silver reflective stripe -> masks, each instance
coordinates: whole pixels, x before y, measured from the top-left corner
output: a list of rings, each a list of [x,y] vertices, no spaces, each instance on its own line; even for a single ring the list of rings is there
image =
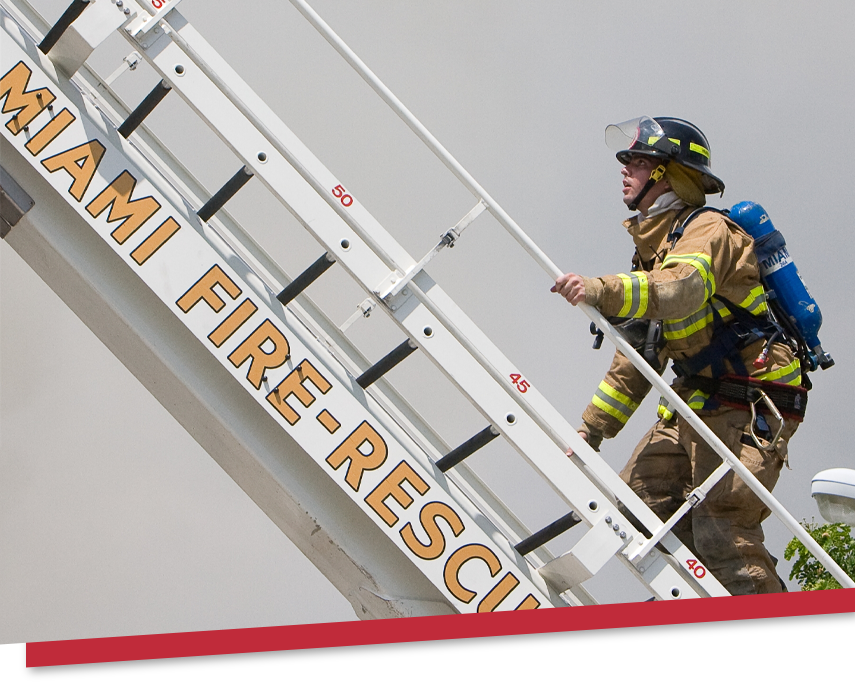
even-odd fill
[[[596,391],[592,400],[594,405],[611,415],[625,424],[639,405],[634,402],[623,394],[614,390],[609,387],[604,388],[605,382],[602,382]],[[626,403],[614,397],[619,396],[626,400]]]

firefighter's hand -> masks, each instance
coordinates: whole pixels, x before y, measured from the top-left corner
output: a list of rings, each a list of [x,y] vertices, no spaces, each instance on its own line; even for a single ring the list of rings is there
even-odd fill
[[[587,443],[589,438],[587,433],[583,431],[579,431],[578,433],[581,438]],[[572,448],[568,448],[566,455],[569,457],[574,455],[574,450],[573,452]]]
[[[569,273],[562,276],[557,279],[555,285],[551,288],[551,292],[560,294],[570,303],[575,306],[585,301],[586,292],[583,278],[579,275]]]

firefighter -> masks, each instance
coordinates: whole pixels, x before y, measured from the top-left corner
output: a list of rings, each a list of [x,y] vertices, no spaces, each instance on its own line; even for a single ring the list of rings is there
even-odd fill
[[[623,165],[623,202],[637,214],[623,223],[636,244],[630,272],[591,278],[569,273],[558,278],[552,290],[574,305],[584,302],[627,329],[627,338],[660,373],[671,359],[675,365],[674,389],[767,489],[772,490],[787,459],[787,443],[803,416],[807,393],[801,387],[801,365],[770,317],[751,238],[721,212],[700,210],[708,193],[723,193],[724,183],[711,172],[709,143],[699,128],[681,119],[643,117],[606,128],[606,139]],[[678,522],[673,531],[733,595],[787,591],[775,570],[775,559],[766,551],[761,523],[771,512],[740,478],[730,471],[701,502]],[[688,493],[702,483],[722,462],[714,450],[662,400],[658,420],[639,443],[620,476],[664,522],[685,502]],[[614,437],[623,427],[652,386],[619,350],[584,414],[579,433],[596,450],[604,438]],[[775,390],[784,420],[776,423],[768,407],[758,401],[757,389]],[[752,420],[751,403],[755,404],[756,420]]]

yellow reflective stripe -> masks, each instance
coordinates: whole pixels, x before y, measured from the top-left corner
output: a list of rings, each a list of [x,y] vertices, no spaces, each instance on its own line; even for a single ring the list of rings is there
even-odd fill
[[[710,151],[705,147],[693,142],[689,142],[689,147],[690,151],[698,153],[709,159],[711,159]],[[651,146],[655,144],[662,137],[656,136],[649,136],[647,144]],[[681,140],[669,137],[669,140],[678,145],[681,145]]]
[[[648,136],[648,145],[652,145],[662,138],[658,136]],[[682,144],[679,139],[668,137],[670,141],[678,145]]]
[[[750,291],[748,296],[742,302],[738,304],[740,308],[744,309],[754,315],[758,315],[769,310],[766,300],[765,291],[762,285],[759,285]]]
[[[690,150],[698,153],[709,159],[711,158],[710,151],[704,147],[694,142],[690,142]]]
[[[645,314],[648,307],[649,297],[648,279],[646,274],[642,272],[633,272],[629,275],[621,273],[617,275],[622,280],[624,289],[624,304],[616,316],[621,317],[641,318]]]
[[[765,381],[774,381],[780,383],[797,386],[801,386],[801,366],[799,361],[795,360],[791,364],[768,373],[759,376],[756,378]]]
[[[663,335],[668,340],[674,340],[686,338],[691,335],[701,330],[713,321],[713,313],[712,308],[709,304],[705,304],[702,308],[685,318],[678,320],[665,320],[663,323]]]
[[[664,420],[671,420],[674,415],[674,410],[669,401],[664,397],[660,396],[657,412],[658,417]]]
[[[699,390],[695,390],[689,398],[687,404],[692,410],[699,410],[704,408],[706,401],[710,398],[710,394],[707,394]]]
[[[613,388],[604,381],[599,384],[597,391],[592,399],[592,403],[597,407],[625,424],[634,411],[638,408],[638,403],[634,402],[631,398]]]
[[[668,340],[676,340],[686,338],[700,331],[713,321],[714,317],[712,307],[716,307],[715,308],[723,319],[731,314],[728,308],[722,303],[716,299],[712,299],[712,306],[708,303],[703,306],[697,311],[685,318],[677,320],[663,320],[663,335]]]
[[[669,266],[677,263],[688,264],[697,269],[701,276],[705,287],[705,300],[709,299],[715,292],[715,279],[712,270],[711,260],[710,256],[700,253],[678,255],[672,254],[668,255],[663,262],[660,269],[664,269]]]

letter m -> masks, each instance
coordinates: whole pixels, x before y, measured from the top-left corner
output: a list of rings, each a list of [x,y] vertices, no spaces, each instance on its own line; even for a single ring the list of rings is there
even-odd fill
[[[111,234],[119,244],[123,243],[162,206],[151,196],[130,200],[136,184],[136,180],[126,169],[117,178],[86,206],[86,210],[94,217],[98,217],[105,209],[110,208],[107,218],[108,222],[122,221],[119,225]]]
[[[30,91],[26,91],[32,72],[23,62],[19,62],[0,79],[0,99],[4,100],[2,107],[2,113],[17,112],[5,125],[15,136],[50,104],[55,100],[54,94],[46,88],[42,88]]]

